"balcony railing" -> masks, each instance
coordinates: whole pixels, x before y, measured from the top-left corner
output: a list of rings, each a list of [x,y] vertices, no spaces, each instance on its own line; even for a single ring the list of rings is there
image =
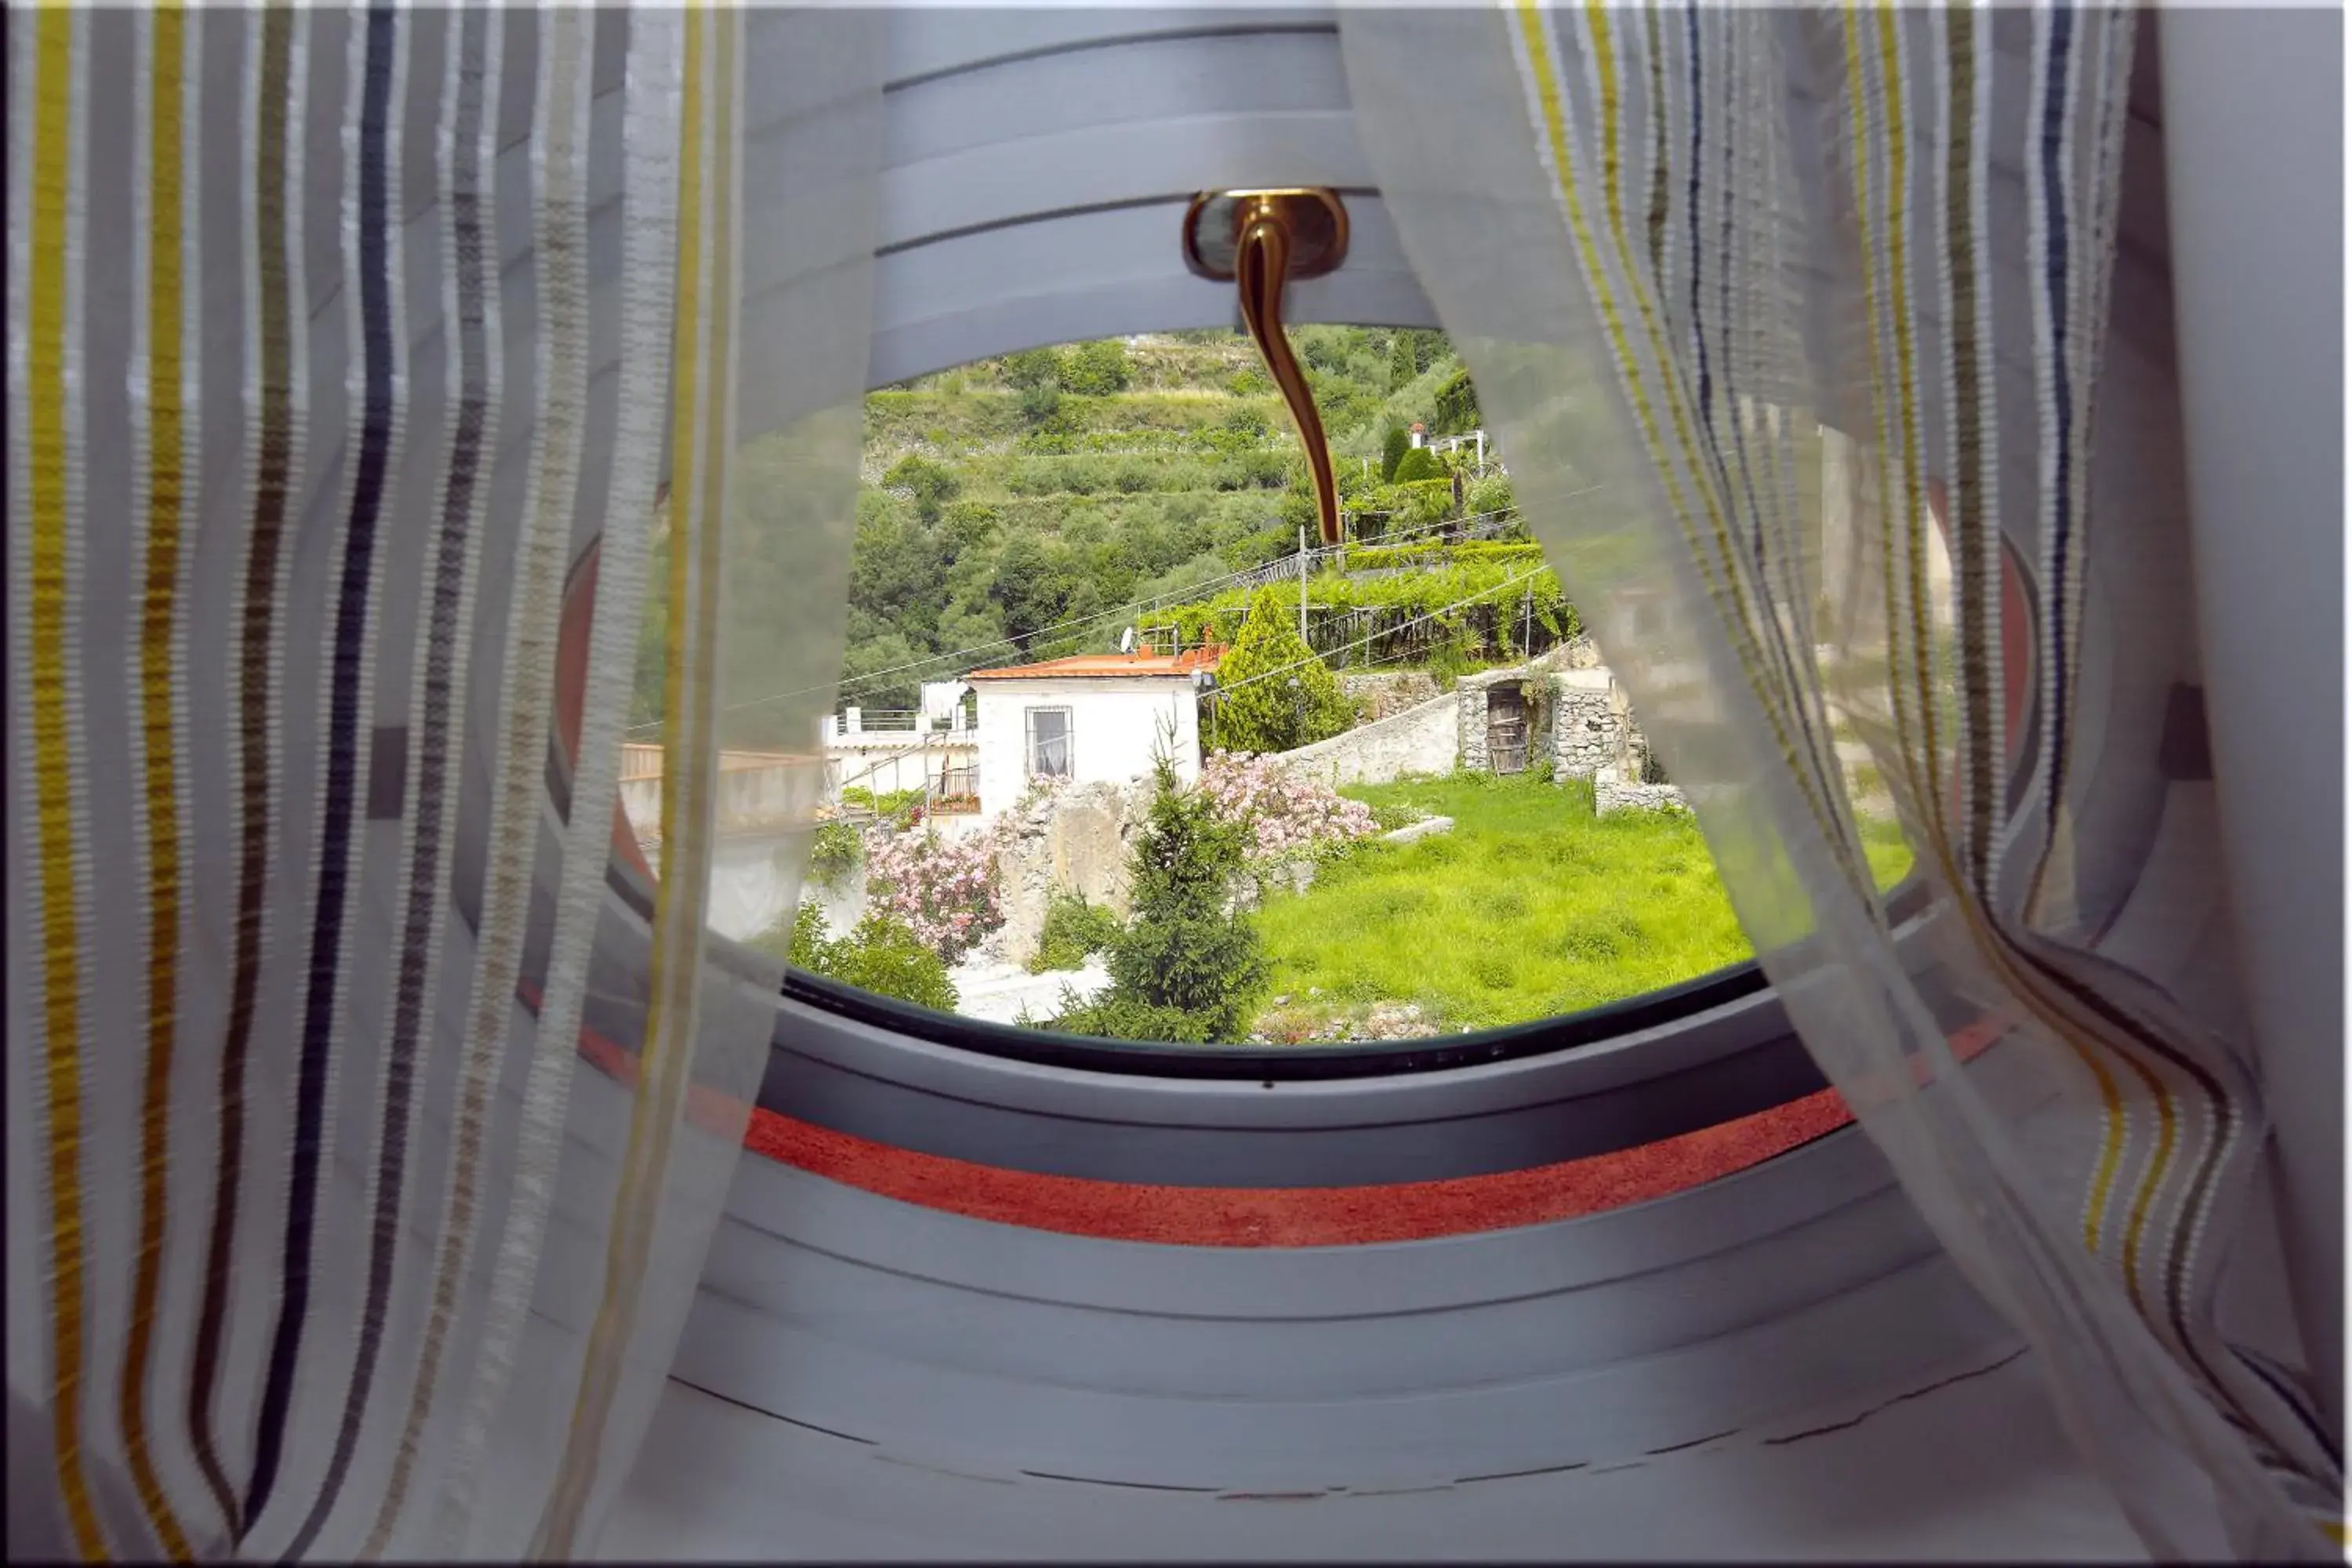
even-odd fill
[[[918,710],[877,710],[852,707],[839,714],[827,716],[823,732],[826,741],[848,740],[869,736],[884,739],[911,741],[927,737],[944,737],[968,742],[973,732],[963,711],[929,718]]]

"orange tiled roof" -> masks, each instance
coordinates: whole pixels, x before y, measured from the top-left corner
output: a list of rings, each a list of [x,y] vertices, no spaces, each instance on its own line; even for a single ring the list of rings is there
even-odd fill
[[[1199,670],[1214,670],[1224,649],[1210,647],[1188,650],[1172,656],[1143,653],[1075,656],[1024,665],[971,670],[964,679],[1120,678],[1157,676],[1188,676]]]

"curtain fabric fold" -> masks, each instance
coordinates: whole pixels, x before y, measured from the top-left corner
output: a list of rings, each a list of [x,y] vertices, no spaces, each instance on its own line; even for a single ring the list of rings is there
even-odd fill
[[[2167,768],[2182,689],[2197,686],[2167,287],[2161,264],[2131,241],[2148,195],[2126,107],[2138,16],[2127,6],[1546,7],[1514,0],[1496,9],[1347,9],[1340,32],[1359,129],[1410,260],[1471,367],[1528,515],[1703,826],[1741,918],[1811,1050],[1964,1272],[2032,1345],[2068,1430],[2158,1554],[2333,1557],[2341,1529],[2341,1461],[2296,1373],[2221,1335],[2212,1301],[2264,1140],[2264,1116],[2222,929],[2209,790]],[[1898,826],[1937,895],[1937,988],[1904,970],[1860,845]],[[1971,1026],[2000,1037],[1964,1062],[1949,1041]]]
[[[780,973],[707,930],[712,864],[734,854],[772,858],[789,882],[805,860],[815,797],[732,801],[721,753],[760,749],[795,777],[839,661],[870,290],[881,60],[875,19],[851,11],[378,5],[10,12],[8,1142],[11,1408],[39,1412],[63,1546],[85,1557],[569,1556],[586,1551],[640,1441],[694,1291],[764,1062]],[[657,752],[661,878],[646,879],[619,807],[623,741]],[[651,721],[627,728],[637,689],[658,689]]]

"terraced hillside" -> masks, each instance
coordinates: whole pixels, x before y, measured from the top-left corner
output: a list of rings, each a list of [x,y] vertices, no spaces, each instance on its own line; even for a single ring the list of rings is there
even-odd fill
[[[1169,605],[1211,597],[1243,571],[1290,555],[1312,510],[1300,449],[1283,405],[1247,339],[1234,333],[1187,332],[1034,351],[975,363],[870,395],[867,403],[843,698],[874,710],[913,706],[919,680],[971,667],[1111,647],[1145,603]],[[1438,467],[1400,485],[1383,482],[1384,458],[1415,420],[1437,434],[1475,426],[1478,412],[1460,363],[1439,333],[1309,327],[1296,333],[1353,509],[1400,515],[1507,508],[1508,481],[1490,477],[1460,498]]]

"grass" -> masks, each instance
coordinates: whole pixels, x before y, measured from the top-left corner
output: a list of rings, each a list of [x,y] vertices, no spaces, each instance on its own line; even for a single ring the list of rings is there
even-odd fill
[[[1386,816],[1402,807],[1453,817],[1454,829],[1402,846],[1370,842],[1328,867],[1307,893],[1271,899],[1257,918],[1272,972],[1268,995],[1288,995],[1291,1007],[1336,1012],[1380,1001],[1412,1001],[1448,1028],[1496,1026],[1581,1010],[1691,979],[1752,955],[1697,826],[1687,816],[1638,811],[1595,817],[1588,786],[1558,786],[1535,773],[1507,778],[1470,773],[1346,790]],[[1864,824],[1865,846],[1883,887],[1907,872],[1910,858],[1894,824]]]

